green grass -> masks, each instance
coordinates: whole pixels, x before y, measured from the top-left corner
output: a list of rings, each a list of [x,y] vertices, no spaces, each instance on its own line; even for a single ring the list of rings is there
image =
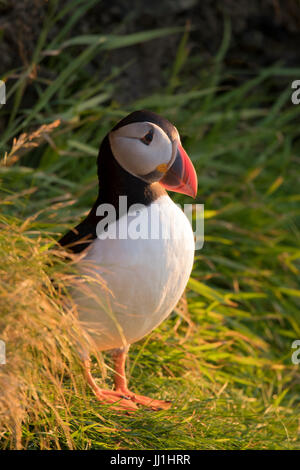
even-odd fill
[[[230,37],[230,25],[226,21],[223,42],[214,61],[205,65],[197,55],[189,56],[186,43],[188,32],[182,33],[173,68],[166,73],[167,87],[124,108],[113,98],[121,70],[115,69],[101,81],[89,74],[87,66],[97,54],[108,62],[111,49],[144,41],[172,31],[155,31],[122,37],[94,35],[77,37],[69,32],[96,1],[72,0],[59,12],[55,1],[49,2],[49,12],[30,65],[13,72],[20,77],[15,81],[7,74],[8,103],[0,111],[7,125],[0,142],[2,158],[0,168],[1,211],[0,258],[0,338],[7,342],[7,366],[0,366],[0,387],[5,391],[0,398],[0,440],[2,448],[155,449],[300,449],[299,416],[300,368],[291,362],[291,342],[300,338],[299,237],[299,126],[300,108],[290,103],[290,83],[300,76],[300,69],[288,69],[276,64],[238,83],[239,73],[223,66]],[[156,412],[141,410],[130,417],[99,404],[84,382],[75,344],[79,328],[65,302],[72,271],[54,247],[58,236],[81,219],[93,202],[97,191],[96,156],[100,141],[118,119],[140,107],[147,107],[164,115],[178,127],[185,147],[194,162],[199,177],[199,190],[196,202],[205,204],[205,245],[196,255],[194,269],[186,294],[188,310],[183,301],[171,317],[148,337],[132,346],[128,370],[132,389],[141,393],[174,401],[171,410]],[[110,359],[107,354],[104,365],[101,357],[94,361],[94,372],[99,381],[111,386]],[[47,38],[56,20],[70,14],[55,39]],[[30,89],[36,100],[33,106],[26,108],[23,98]],[[176,202],[190,202],[182,196],[172,195]],[[38,65],[38,75],[28,80]],[[20,132],[27,133],[12,144]]]

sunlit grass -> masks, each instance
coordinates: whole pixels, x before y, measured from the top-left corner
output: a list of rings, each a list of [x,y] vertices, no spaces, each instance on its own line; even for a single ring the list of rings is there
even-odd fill
[[[19,79],[6,81],[11,107],[3,106],[1,112],[8,125],[1,140],[0,188],[1,192],[0,273],[0,338],[7,342],[7,364],[0,367],[0,440],[2,448],[207,449],[299,448],[299,416],[300,368],[291,363],[291,342],[300,338],[299,237],[299,107],[291,105],[289,90],[291,80],[300,75],[300,69],[284,69],[277,65],[261,71],[238,86],[234,86],[234,73],[224,67],[223,61],[230,38],[230,26],[226,23],[223,43],[214,62],[204,66],[198,56],[189,57],[184,33],[166,88],[125,108],[113,100],[119,69],[100,82],[88,73],[86,66],[96,54],[109,54],[108,49],[149,39],[164,33],[159,31],[119,38],[84,37],[68,36],[69,29],[76,24],[74,14],[51,43],[47,42],[47,34],[58,17],[62,17],[75,6],[77,13],[85,14],[94,2],[69,1],[64,11],[58,12],[54,2],[49,2],[50,11],[30,66],[18,71]],[[197,168],[199,183],[197,202],[205,204],[205,245],[197,254],[193,273],[187,289],[187,309],[184,301],[161,327],[131,349],[129,371],[132,390],[158,398],[172,399],[174,405],[171,410],[154,413],[143,409],[130,417],[99,404],[85,384],[75,342],[82,335],[66,299],[71,274],[65,261],[57,251],[54,241],[69,227],[73,227],[89,209],[97,193],[96,157],[100,141],[115,122],[132,110],[147,107],[168,117],[179,129],[185,147]],[[105,370],[94,358],[94,374],[111,386],[110,369]],[[30,110],[21,102],[28,86],[36,96],[36,103]],[[273,78],[282,82],[282,90],[274,93]],[[44,79],[43,70],[55,70],[55,77]],[[27,80],[40,63],[44,68]],[[189,201],[180,196],[173,195],[175,202]],[[19,141],[11,142],[21,132],[26,133]],[[105,364],[112,366],[108,355]],[[222,86],[231,79],[231,86]]]

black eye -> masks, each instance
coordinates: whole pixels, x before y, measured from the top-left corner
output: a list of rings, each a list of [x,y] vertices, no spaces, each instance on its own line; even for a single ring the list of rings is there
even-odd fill
[[[150,130],[144,137],[140,139],[145,145],[149,145],[152,141],[153,140],[153,136],[154,132],[153,129],[150,129]]]

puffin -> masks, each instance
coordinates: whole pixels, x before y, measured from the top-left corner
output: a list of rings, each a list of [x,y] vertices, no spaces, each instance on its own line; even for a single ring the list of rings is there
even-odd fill
[[[128,386],[125,369],[126,359],[130,345],[142,339],[165,320],[174,309],[184,291],[193,267],[195,244],[192,226],[182,209],[172,201],[166,191],[174,191],[195,198],[197,193],[197,175],[194,167],[183,147],[176,127],[163,117],[151,111],[141,110],[133,112],[118,122],[104,138],[100,146],[97,162],[99,186],[98,197],[86,218],[59,240],[60,245],[74,253],[80,279],[86,288],[72,292],[81,324],[91,335],[99,351],[110,351],[114,362],[114,390],[99,388],[92,374],[89,350],[81,352],[86,380],[100,403],[107,404],[118,409],[136,410],[144,406],[154,410],[168,409],[172,402],[154,399],[132,392]]]

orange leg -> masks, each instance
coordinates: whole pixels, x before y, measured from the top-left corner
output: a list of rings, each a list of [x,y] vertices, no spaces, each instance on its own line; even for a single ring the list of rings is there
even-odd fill
[[[155,400],[145,396],[135,394],[128,389],[125,371],[125,366],[127,351],[119,349],[113,352],[115,371],[114,381],[115,385],[115,390],[111,390],[101,389],[96,383],[90,371],[90,360],[84,360],[85,372],[87,380],[94,392],[98,400],[102,403],[115,404],[114,409],[122,409],[130,411],[137,410],[139,405],[143,405],[155,410],[166,409],[170,408],[171,404],[170,402]]]
[[[126,360],[127,352],[120,350],[115,350],[113,353],[114,356],[115,372],[114,380],[115,384],[115,391],[121,395],[130,398],[132,402],[152,408],[154,410],[167,409],[171,407],[171,403],[166,401],[158,400],[153,399],[145,396],[135,394],[128,389],[126,376],[125,371],[125,364]]]
[[[101,403],[112,404],[116,403],[116,406],[111,407],[115,409],[133,410],[137,410],[139,408],[128,398],[119,393],[116,393],[116,391],[103,389],[98,386],[95,381],[91,373],[90,368],[90,359],[84,361],[85,374],[87,381],[93,390],[97,398]]]

